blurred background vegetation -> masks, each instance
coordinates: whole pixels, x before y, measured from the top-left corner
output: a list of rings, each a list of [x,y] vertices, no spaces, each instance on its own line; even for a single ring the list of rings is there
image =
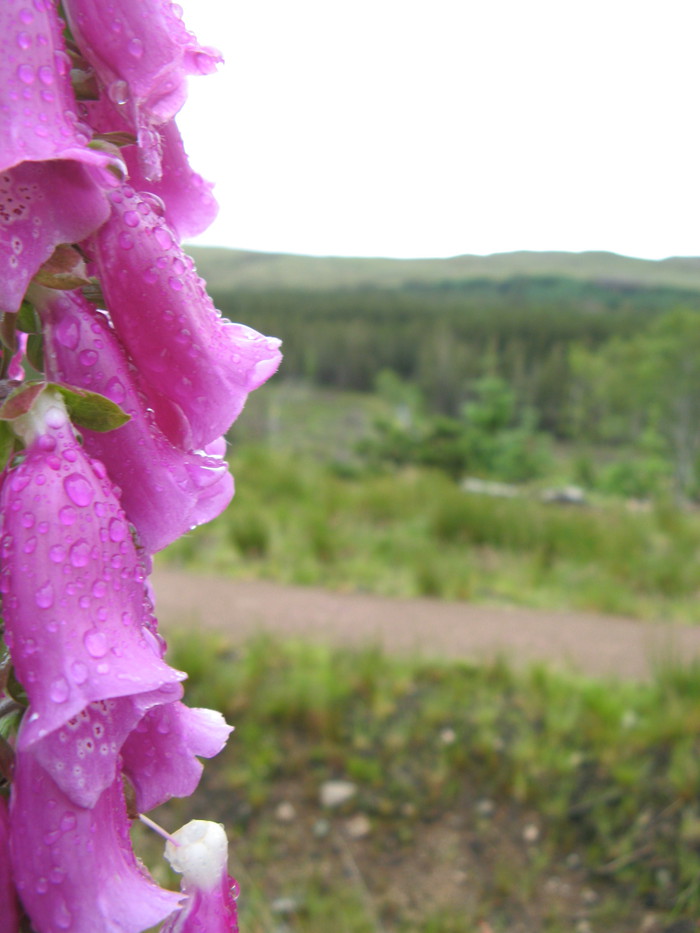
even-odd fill
[[[519,254],[434,261],[349,260],[192,250],[220,311],[284,341],[285,360],[277,378],[252,397],[229,438],[237,496],[224,516],[176,543],[161,559],[185,569],[381,593],[618,613],[658,622],[697,622],[700,575],[700,259],[648,262],[603,254]],[[242,928],[253,933],[420,933],[597,933],[693,933],[700,913],[700,679],[697,668],[659,670],[647,684],[587,680],[541,668],[517,672],[508,665],[437,664],[267,641],[233,646],[229,640],[183,634],[176,639],[176,662],[192,673],[188,701],[222,709],[237,728],[228,751],[204,770],[210,814],[230,822],[240,843],[232,865],[242,884]],[[333,808],[322,802],[322,787],[338,779],[353,786],[351,796]],[[190,803],[173,803],[161,820],[169,827],[188,818]]]

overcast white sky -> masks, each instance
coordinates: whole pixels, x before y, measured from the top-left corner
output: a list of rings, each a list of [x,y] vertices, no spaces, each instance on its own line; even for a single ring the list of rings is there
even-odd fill
[[[190,100],[178,119],[194,167],[215,184],[221,215],[197,242],[256,250],[335,255],[421,257],[519,250],[606,250],[648,258],[700,254],[700,2],[691,0],[418,0],[180,0],[187,25],[203,43],[218,47],[227,59],[219,74],[190,80]]]

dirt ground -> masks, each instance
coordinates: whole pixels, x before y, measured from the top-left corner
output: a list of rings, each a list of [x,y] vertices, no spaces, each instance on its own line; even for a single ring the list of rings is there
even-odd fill
[[[645,679],[657,666],[668,662],[687,663],[700,659],[700,628],[642,622],[638,620],[576,612],[553,612],[514,607],[496,607],[444,601],[429,598],[409,599],[388,598],[362,593],[330,592],[319,588],[290,586],[262,581],[239,581],[158,568],[153,576],[157,612],[163,632],[176,627],[212,628],[224,631],[238,641],[258,632],[277,633],[286,637],[303,637],[332,644],[379,645],[389,651],[418,653],[424,656],[478,660],[501,656],[515,663],[543,662],[593,676],[610,676],[628,679]]]

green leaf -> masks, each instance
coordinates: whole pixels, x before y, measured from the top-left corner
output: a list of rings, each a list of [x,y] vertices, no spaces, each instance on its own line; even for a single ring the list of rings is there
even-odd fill
[[[9,425],[6,421],[0,421],[0,471],[4,469],[14,451],[15,447],[16,438]]]
[[[11,421],[25,414],[29,411],[36,400],[43,392],[48,385],[44,382],[32,382],[25,383],[11,393],[0,406],[0,421]]]
[[[43,341],[43,336],[40,334],[30,334],[27,341],[26,354],[29,361],[32,366],[38,373],[42,373],[44,368]]]
[[[71,420],[75,424],[85,429],[101,432],[110,431],[120,427],[129,421],[131,416],[126,413],[114,402],[102,395],[75,387],[50,383],[49,386],[59,392],[63,398]]]

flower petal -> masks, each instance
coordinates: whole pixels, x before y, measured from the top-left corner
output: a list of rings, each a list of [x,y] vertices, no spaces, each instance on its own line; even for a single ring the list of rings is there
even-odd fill
[[[112,193],[113,214],[91,240],[110,317],[121,340],[137,366],[160,427],[176,446],[199,450],[225,433],[242,409],[248,394],[273,374],[280,364],[279,340],[264,337],[246,326],[225,320],[214,307],[194,269],[192,260],[182,252],[164,221],[148,201],[127,187]],[[182,414],[184,421],[173,416],[173,411]]]
[[[146,569],[131,538],[126,519],[103,465],[89,459],[77,442],[61,405],[47,392],[38,400],[48,407],[38,419],[44,430],[29,440],[22,463],[8,472],[0,494],[0,511],[3,516],[1,590],[4,595],[5,634],[17,675],[27,691],[32,709],[20,740],[20,747],[37,741],[67,723],[92,701],[163,690],[163,702],[179,698],[184,675],[165,664],[145,583]]]
[[[35,929],[44,933],[137,933],[158,923],[176,908],[180,897],[157,886],[134,857],[129,838],[129,827],[121,781],[115,779],[92,808],[79,807],[63,794],[30,751],[18,753],[10,812],[11,848],[15,881],[19,895]]]
[[[221,751],[232,729],[218,712],[200,708],[190,709],[179,701],[152,709],[141,720],[126,741],[122,750],[124,771],[134,785],[138,810],[146,812],[174,796],[181,797],[190,795],[196,788],[203,769],[196,756],[213,757]]]
[[[239,891],[236,882],[228,875],[227,866],[228,845],[223,827],[210,821],[193,820],[174,833],[166,846],[165,855],[175,871],[182,873],[182,891],[188,896],[183,909],[167,920],[160,933],[238,933],[236,899]]]
[[[103,167],[115,159],[87,148],[91,134],[90,129],[79,122],[70,77],[70,63],[62,36],[62,26],[53,3],[36,3],[29,5],[23,0],[4,0],[0,7],[0,172],[21,162],[60,159],[72,159]]]
[[[89,235],[106,220],[109,214],[109,206],[103,189],[95,180],[88,167],[76,161],[63,160],[43,162],[24,162],[0,174],[0,311],[14,312],[18,310],[30,281],[39,268],[51,256],[57,244],[78,241]]]
[[[171,120],[185,101],[187,75],[211,73],[222,58],[214,49],[201,47],[176,13],[176,6],[167,0],[122,0],[117,8],[110,4],[96,3],[92,0],[64,0],[63,5],[73,34],[82,52],[94,67],[111,100],[123,108],[127,121],[137,133],[144,158],[144,174],[151,179],[160,177],[158,142],[153,136],[153,127]]]
[[[0,797],[0,933],[19,933],[19,915],[16,895],[14,885],[12,880],[9,847],[9,820],[7,804],[4,797]]]
[[[228,505],[233,494],[233,480],[223,457],[193,451],[186,452],[174,446],[159,428],[140,387],[139,375],[128,359],[105,315],[94,311],[78,293],[58,293],[45,290],[43,310],[46,370],[49,378],[103,394],[121,406],[132,417],[129,422],[116,430],[102,433],[83,430],[84,449],[104,463],[111,479],[122,488],[121,501],[129,521],[133,523],[146,550],[153,554],[194,527],[215,517]]]

